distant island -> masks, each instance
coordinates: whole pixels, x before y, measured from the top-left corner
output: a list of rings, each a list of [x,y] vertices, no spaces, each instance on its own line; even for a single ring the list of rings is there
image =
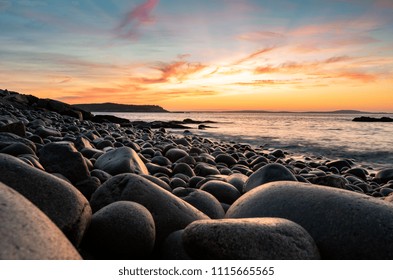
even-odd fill
[[[259,110],[234,110],[230,111],[226,111],[224,112],[231,113],[289,113],[310,114],[388,114],[384,112],[370,112],[354,110],[344,110],[324,111],[304,111],[300,112],[292,111],[279,111]]]
[[[93,112],[150,112],[165,113],[170,112],[161,107],[156,105],[132,105],[112,103],[108,102],[109,103],[103,103],[81,104],[73,104],[73,106],[86,111]]]

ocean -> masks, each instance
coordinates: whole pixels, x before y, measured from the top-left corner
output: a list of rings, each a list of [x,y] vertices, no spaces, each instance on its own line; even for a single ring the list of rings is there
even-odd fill
[[[212,127],[205,130],[198,130],[196,125],[186,125],[191,127],[190,131],[194,134],[228,142],[247,143],[255,147],[263,147],[267,149],[281,149],[295,156],[305,155],[310,156],[320,156],[330,159],[348,158],[354,160],[359,165],[376,169],[387,168],[393,168],[393,123],[372,123],[352,122],[353,117],[359,117],[359,114],[298,113],[244,113],[238,112],[234,113],[224,112],[188,112],[184,113],[109,113],[117,116],[135,121],[139,120],[146,121],[181,121],[188,118],[199,121],[213,121],[218,123],[206,124]],[[174,133],[183,133],[184,130],[168,129]],[[372,117],[390,116],[388,114],[382,115],[371,114]]]

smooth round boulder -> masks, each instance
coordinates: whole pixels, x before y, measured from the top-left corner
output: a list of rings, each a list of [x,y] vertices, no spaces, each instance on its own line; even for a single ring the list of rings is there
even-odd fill
[[[276,163],[270,163],[272,164],[267,164],[260,168],[251,175],[246,182],[244,186],[244,192],[247,192],[263,184],[275,181],[297,181],[295,175],[284,166],[280,164]]]
[[[153,218],[149,211],[144,207],[137,203],[129,201],[117,201],[102,208],[92,216],[91,224],[84,239],[86,246],[94,256],[106,259],[142,259],[148,257],[154,248],[155,238],[155,226]]]
[[[20,194],[2,183],[0,183],[0,260],[56,260],[75,259],[80,260],[81,258],[78,252],[66,237],[52,221],[47,216],[28,200]]]
[[[89,223],[91,218],[91,209],[89,204],[85,197],[72,185],[63,180],[29,165],[18,159],[12,156],[4,154],[0,154],[0,181],[17,191],[33,203],[53,221],[75,246],[78,246]]]
[[[319,253],[314,241],[307,231],[297,224],[289,220],[277,218],[251,218],[247,219],[230,219],[199,221],[193,222],[185,228],[183,235],[183,244],[186,251],[192,258],[199,259],[230,259],[253,260],[301,260],[320,259]]]
[[[151,213],[154,219],[156,227],[156,232],[157,242],[161,241],[172,232],[178,230],[183,229],[192,222],[199,219],[208,219],[208,217],[197,209],[154,183],[136,174],[121,174],[113,177],[100,186],[92,196],[90,203],[93,210],[95,212],[109,204],[121,200],[137,202],[147,208]]]
[[[210,180],[202,185],[199,189],[211,194],[220,202],[228,204],[231,204],[237,200],[241,195],[241,193],[232,185],[226,182],[221,181],[217,180]]]
[[[193,170],[188,164],[184,163],[177,163],[173,169],[172,173],[175,174],[182,174],[186,175],[190,178],[195,176],[195,174]]]
[[[267,183],[245,194],[232,205],[226,214],[226,218],[276,217],[288,219],[297,223],[307,230],[314,239],[322,259],[393,259],[393,205],[378,199],[351,191],[304,183],[287,181]]]
[[[230,167],[236,164],[237,163],[236,159],[229,155],[225,154],[220,154],[215,158],[215,162],[218,163],[223,163]]]
[[[47,172],[54,173],[60,173],[68,179],[74,184],[81,181],[88,179],[89,175],[89,171],[86,163],[81,153],[77,151],[73,143],[69,142],[54,142],[44,145],[39,151],[39,160],[40,162]]]
[[[177,148],[170,148],[165,154],[166,157],[173,163],[182,158],[189,155],[188,154],[186,151],[185,151],[181,149]]]
[[[195,166],[194,170],[196,175],[199,176],[206,177],[210,175],[220,175],[220,173],[218,169],[216,167],[206,163],[199,163]]]
[[[243,189],[246,181],[247,181],[248,177],[245,175],[241,173],[235,173],[233,174],[232,174],[226,178],[226,181],[235,187],[241,193],[243,193]]]
[[[104,171],[112,175],[115,175],[123,173],[129,173],[142,174],[149,175],[148,171],[145,165],[136,152],[132,149],[128,147],[121,147],[107,152],[99,157],[95,163],[94,167]]]
[[[212,219],[219,219],[224,218],[225,214],[224,210],[219,202],[214,196],[207,192],[199,189],[188,188],[184,189],[180,189],[173,193],[199,210],[208,216]]]
[[[393,168],[388,168],[386,169],[380,170],[380,171],[376,173],[375,180],[378,182],[383,183],[387,183],[388,181],[393,180]]]

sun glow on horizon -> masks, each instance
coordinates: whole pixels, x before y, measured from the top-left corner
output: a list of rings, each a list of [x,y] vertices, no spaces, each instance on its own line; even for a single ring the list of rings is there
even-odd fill
[[[31,0],[32,5],[15,2],[0,6],[1,44],[0,87],[42,97],[57,99],[72,104],[110,102],[129,104],[155,104],[172,111],[203,110],[289,110],[293,111],[349,109],[392,112],[393,66],[393,5],[387,5],[385,0],[349,2],[343,1],[315,1],[314,5],[284,0],[276,2],[256,0],[215,2],[206,1],[130,1],[95,1],[91,2],[65,1],[58,5],[50,2],[40,6],[38,0]]]

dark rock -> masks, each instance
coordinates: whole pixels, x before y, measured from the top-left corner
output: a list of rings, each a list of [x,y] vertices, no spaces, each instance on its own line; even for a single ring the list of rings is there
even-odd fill
[[[208,216],[213,219],[220,219],[224,218],[225,213],[219,201],[211,194],[205,191],[197,189],[186,188],[186,189],[179,190],[174,194],[190,204]]]
[[[265,165],[256,171],[249,177],[244,186],[244,192],[247,192],[254,188],[266,183],[277,181],[297,181],[296,176],[284,166],[280,164],[274,163]]]
[[[208,217],[194,207],[148,180],[136,174],[122,174],[113,177],[102,185],[92,196],[90,203],[93,210],[97,211],[103,207],[113,202],[122,200],[129,201],[133,201],[141,204],[147,208],[152,214],[155,222],[157,240],[160,242],[168,235],[172,232],[184,228],[193,221],[200,219],[207,219]]]
[[[4,184],[0,183],[0,259],[5,260],[44,260],[51,259],[55,260],[70,259],[81,259],[80,255],[74,247],[65,236],[51,220],[33,204],[24,197]]]
[[[31,141],[27,139],[21,137],[12,133],[4,132],[0,132],[0,143],[4,144],[5,145],[10,145],[16,143],[21,143],[26,145],[31,148],[34,152],[36,152],[36,148],[35,144]]]
[[[220,202],[231,204],[238,199],[241,195],[241,193],[232,185],[228,183],[221,181],[216,180],[212,180],[203,184],[200,188],[200,189],[209,193],[213,195]]]
[[[185,230],[179,230],[172,233],[166,238],[161,247],[160,251],[160,255],[162,259],[167,260],[191,260],[190,256],[187,253],[183,245],[183,240],[182,235],[184,231]]]
[[[219,175],[220,173],[218,169],[214,166],[210,165],[206,163],[199,163],[195,166],[194,170],[196,175],[199,176],[206,177],[210,175]]]
[[[288,219],[297,223],[306,229],[314,239],[322,259],[393,259],[393,237],[391,233],[393,229],[393,205],[363,194],[345,190],[296,182],[273,182],[257,188],[244,195],[233,204],[226,214],[226,218],[271,217],[276,217]]]
[[[97,160],[95,164],[95,168],[101,169],[110,174],[113,175],[124,173],[149,174],[145,165],[140,158],[136,152],[132,149],[128,147],[122,147],[108,152],[100,156]]]
[[[183,235],[183,243],[187,253],[192,257],[198,259],[236,259],[259,260],[291,260],[319,259],[319,253],[314,241],[307,231],[297,224],[289,220],[276,218],[251,218],[249,219],[229,219],[219,220],[197,221],[192,223],[185,228]]]
[[[230,167],[236,164],[238,162],[232,156],[224,154],[220,154],[215,158],[215,162],[218,163],[223,163]]]
[[[348,170],[344,173],[349,174],[351,174],[365,181],[367,180],[367,177],[368,173],[365,169],[361,168],[352,168]]]
[[[50,136],[59,137],[63,136],[62,135],[61,132],[57,131],[57,130],[45,127],[39,127],[34,133],[42,138],[46,138]]]
[[[185,188],[187,187],[187,183],[183,180],[181,178],[173,177],[172,179],[171,177],[170,183],[170,187],[173,189],[178,188],[180,187]]]
[[[232,185],[241,193],[243,193],[244,186],[248,178],[246,175],[239,173],[235,173],[228,176],[229,177],[225,180]]]
[[[155,226],[153,218],[149,211],[144,207],[138,203],[127,201],[117,201],[106,206],[95,213],[92,217],[91,224],[85,236],[84,242],[94,255],[100,258],[107,259],[132,259],[145,258],[149,256],[153,249],[155,241]]]
[[[172,192],[172,190],[168,183],[167,183],[161,179],[153,176],[151,175],[139,175],[141,176],[146,179],[147,179],[152,182],[159,186],[163,189],[167,191]]]
[[[91,215],[91,209],[88,202],[85,198],[75,187],[63,180],[59,179],[52,175],[30,166],[18,159],[12,156],[4,154],[0,154],[0,181],[17,191],[27,198],[49,217],[63,232],[74,245],[78,246],[87,227],[90,221]]]
[[[67,178],[74,184],[80,181],[86,180],[89,176],[89,171],[85,161],[81,153],[77,151],[73,143],[67,142],[55,142],[44,145],[40,150],[39,153],[40,164],[41,163],[47,172],[54,173],[59,173],[63,175]]]
[[[156,156],[152,158],[151,163],[157,164],[161,166],[169,166],[173,163],[170,160],[163,156]]]
[[[184,163],[180,163],[176,164],[172,172],[174,173],[172,174],[183,174],[188,176],[189,177],[194,177],[195,175],[194,171],[193,170],[188,164]]]
[[[17,122],[5,125],[0,127],[0,132],[7,132],[12,133],[21,137],[26,137],[26,128],[24,124],[21,122],[19,121]]]
[[[386,168],[388,169],[384,169],[376,173],[375,180],[380,183],[386,183],[391,180],[393,180],[393,168]]]
[[[92,194],[100,187],[101,183],[99,179],[95,177],[90,177],[82,181],[80,181],[75,184],[75,187],[85,196],[87,200],[90,200]]]
[[[103,183],[112,177],[113,176],[108,173],[102,170],[98,169],[93,169],[90,173],[90,175],[95,177],[99,179],[101,183]]]
[[[285,155],[283,151],[279,149],[275,149],[277,150],[272,151],[270,154],[275,157],[278,158],[285,158]]]
[[[334,167],[341,171],[344,168],[348,168],[349,170],[352,166],[351,163],[347,160],[335,160],[330,162],[329,162],[325,165],[330,168],[333,167]]]
[[[0,153],[3,153],[15,156],[26,154],[36,155],[35,154],[35,152],[28,146],[22,143],[13,143],[2,149],[0,149]]]
[[[183,157],[188,156],[188,153],[185,151],[181,149],[175,148],[173,148],[169,150],[165,153],[165,155],[170,161],[174,163],[175,162],[179,159]]]
[[[149,173],[154,175],[155,174],[160,173],[165,174],[169,176],[172,174],[172,170],[169,169],[169,168],[162,166],[151,163],[146,163],[146,167],[147,167]]]
[[[341,189],[345,189],[347,184],[349,184],[349,182],[344,178],[338,175],[328,175],[324,176],[312,178],[309,178],[308,181],[314,184],[328,186]]]
[[[369,117],[362,116],[360,117],[356,117],[351,121],[358,122],[393,122],[393,118],[387,117],[383,117],[379,118]]]

